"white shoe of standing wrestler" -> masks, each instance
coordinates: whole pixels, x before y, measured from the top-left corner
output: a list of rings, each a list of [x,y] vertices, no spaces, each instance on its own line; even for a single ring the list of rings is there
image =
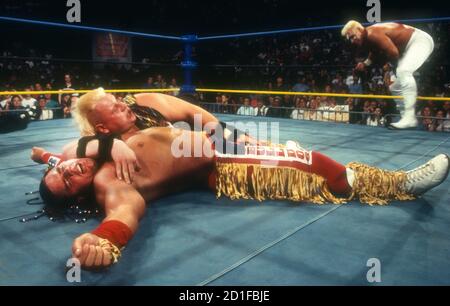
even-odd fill
[[[418,121],[415,117],[411,117],[409,118],[403,117],[401,120],[395,123],[391,123],[390,126],[396,129],[403,129],[414,128],[418,126]]]
[[[449,157],[445,154],[440,154],[435,157],[423,165],[416,168],[410,171],[406,172],[407,176],[407,180],[405,184],[406,193],[407,192],[414,195],[418,195],[422,194],[435,187],[439,185],[447,178],[449,171]]]

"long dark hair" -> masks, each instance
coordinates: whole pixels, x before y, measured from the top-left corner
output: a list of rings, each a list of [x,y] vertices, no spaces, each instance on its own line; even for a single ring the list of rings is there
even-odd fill
[[[44,210],[50,218],[55,218],[62,219],[67,216],[72,218],[74,214],[85,220],[90,217],[94,217],[99,214],[98,206],[95,199],[95,190],[92,184],[79,195],[71,197],[59,197],[52,193],[45,182],[45,178],[49,172],[48,170],[42,179],[39,186],[39,192],[44,205]],[[78,219],[74,219],[78,222]]]

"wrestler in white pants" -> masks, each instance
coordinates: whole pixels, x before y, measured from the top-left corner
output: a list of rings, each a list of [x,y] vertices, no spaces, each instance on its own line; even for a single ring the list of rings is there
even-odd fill
[[[427,33],[416,28],[409,41],[403,54],[398,62],[396,73],[396,81],[390,86],[390,90],[393,95],[403,96],[403,104],[401,100],[396,100],[397,106],[400,109],[401,117],[400,121],[396,123],[392,123],[391,126],[398,129],[402,129],[416,127],[418,123],[415,113],[415,106],[417,98],[417,85],[413,75],[414,72],[419,69],[432,53],[434,48],[434,42],[432,37]]]

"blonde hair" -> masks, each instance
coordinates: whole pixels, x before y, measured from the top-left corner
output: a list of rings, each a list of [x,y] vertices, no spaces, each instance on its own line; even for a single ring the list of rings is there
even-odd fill
[[[343,29],[342,28],[341,35],[345,37],[351,29],[356,29],[354,28],[360,29],[364,29],[364,28],[361,23],[358,22],[354,20],[349,20],[351,21],[347,22]]]
[[[100,87],[85,94],[79,98],[76,104],[72,109],[72,113],[82,136],[95,135],[95,128],[93,124],[89,122],[88,115],[95,107],[98,102],[104,98],[105,98],[106,94],[103,88]]]

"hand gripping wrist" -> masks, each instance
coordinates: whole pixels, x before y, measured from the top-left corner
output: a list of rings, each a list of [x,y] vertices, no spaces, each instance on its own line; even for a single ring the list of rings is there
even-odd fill
[[[372,65],[372,60],[368,58],[362,63],[367,67],[368,67]]]

